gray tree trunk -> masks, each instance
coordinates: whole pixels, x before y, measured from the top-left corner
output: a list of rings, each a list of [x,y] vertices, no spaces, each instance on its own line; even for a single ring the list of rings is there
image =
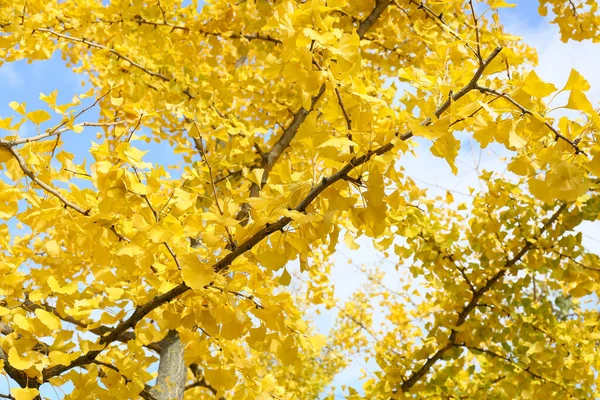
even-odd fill
[[[184,349],[178,334],[175,330],[170,330],[166,337],[160,343],[161,350],[157,380],[156,384],[147,391],[153,400],[183,400],[186,380],[186,368],[184,360]]]

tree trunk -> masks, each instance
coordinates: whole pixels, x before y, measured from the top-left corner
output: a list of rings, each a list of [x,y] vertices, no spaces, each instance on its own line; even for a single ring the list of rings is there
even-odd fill
[[[178,334],[175,330],[170,330],[166,337],[160,343],[161,350],[157,381],[155,385],[148,391],[154,400],[183,400],[186,380],[186,369],[184,359],[184,349]]]

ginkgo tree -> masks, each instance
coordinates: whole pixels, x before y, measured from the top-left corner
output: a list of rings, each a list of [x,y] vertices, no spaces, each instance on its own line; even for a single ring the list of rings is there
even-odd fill
[[[2,397],[20,400],[41,399],[46,385],[73,399],[310,399],[331,395],[329,384],[352,356],[375,359],[379,370],[345,392],[350,398],[590,398],[599,397],[598,257],[584,247],[577,227],[584,221],[597,221],[600,214],[600,117],[586,94],[591,85],[574,69],[562,89],[541,80],[533,68],[537,53],[504,29],[497,10],[512,5],[502,0],[398,0],[214,1],[147,0],[0,1],[0,58],[2,62],[46,60],[57,54],[88,82],[90,88],[66,103],[57,91],[39,96],[45,107],[33,110],[17,98],[9,105],[14,112],[0,119],[0,318],[0,366],[13,385]],[[506,147],[511,178],[485,171],[480,177],[484,185],[467,205],[428,197],[398,162],[415,150],[414,139],[427,140],[432,154],[445,160],[455,174],[461,135],[467,134],[483,148],[493,144]],[[342,244],[351,247],[364,235],[384,254],[395,253],[410,270],[402,291],[391,290],[382,277],[387,271],[370,271],[367,284],[345,304],[337,304],[331,279],[332,257]],[[596,0],[540,0],[540,14],[554,13],[564,40],[599,40]],[[317,335],[308,310],[317,304],[339,309],[339,318],[329,336]],[[148,161],[147,144],[180,158],[174,165]],[[85,154],[71,143],[80,136],[88,137]],[[571,118],[553,113],[557,107],[569,109]],[[26,135],[22,128],[33,124],[38,132]],[[384,314],[385,323],[375,324],[375,313]]]

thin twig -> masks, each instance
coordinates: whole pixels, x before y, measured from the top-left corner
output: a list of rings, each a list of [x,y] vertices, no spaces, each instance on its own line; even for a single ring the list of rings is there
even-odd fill
[[[419,369],[413,371],[410,375],[400,386],[401,391],[405,392],[411,389],[424,375],[428,373],[435,363],[440,360],[449,349],[456,345],[455,341],[459,333],[459,329],[467,320],[472,312],[477,306],[480,300],[495,284],[503,279],[506,273],[512,269],[516,264],[520,262],[523,258],[534,246],[532,242],[526,240],[524,245],[518,253],[506,261],[503,267],[495,274],[482,286],[473,293],[471,299],[458,314],[458,317],[447,339],[447,344],[443,347],[439,349],[424,362]],[[538,237],[544,234],[549,227],[556,222],[563,211],[568,207],[564,202],[546,222],[540,230]]]
[[[351,120],[347,112],[342,99],[340,92],[339,92],[338,88],[334,88],[338,100],[338,104],[339,104],[344,116],[346,122],[348,134],[347,132],[347,138],[351,141],[353,140],[352,133],[352,127]],[[350,153],[354,153],[354,146],[350,144]]]
[[[42,134],[30,137],[13,140],[10,143],[13,145],[19,145],[38,141],[49,137],[56,136],[71,130],[76,127],[106,127],[111,126],[120,125],[125,123],[125,121],[114,121],[110,122],[85,122],[74,125],[73,128],[65,127],[60,129],[56,129],[50,130]]]
[[[130,58],[107,46],[81,38],[74,37],[57,32],[51,29],[45,28],[37,28],[33,31],[45,32],[64,39],[85,44],[92,47],[107,51],[121,59],[122,59],[130,63],[132,66],[137,68],[151,76],[158,78],[164,81],[170,81],[171,79],[160,73],[152,71],[138,63],[134,61]]]
[[[475,13],[474,7],[473,4],[473,0],[469,0],[469,4],[474,24],[476,37],[477,47],[477,52],[476,54],[480,64],[484,61],[483,60],[481,53],[480,42],[480,37],[478,23],[478,19]]]
[[[23,173],[31,179],[36,184],[42,188],[42,189],[56,197],[66,208],[70,208],[79,213],[86,216],[90,215],[90,209],[84,209],[72,202],[68,200],[60,193],[55,189],[39,179],[29,168],[23,158],[12,145],[12,143],[0,139],[0,147],[3,147],[9,151],[18,164]]]
[[[476,85],[475,89],[483,93],[493,94],[503,98],[518,108],[521,113],[529,115],[535,117],[534,113],[519,103],[506,93],[497,90],[482,86]],[[577,144],[566,137],[562,134],[554,127],[548,122],[544,119],[544,124],[555,136],[555,140],[561,139],[571,146],[574,150],[576,154],[580,154],[587,155],[584,151],[579,148]]]
[[[210,181],[216,206],[221,216],[224,216],[224,212],[220,204],[217,190],[213,175],[212,167],[207,157],[205,152],[203,143],[201,138],[193,137],[194,142],[197,149],[208,168]],[[228,235],[229,245],[233,248],[236,246],[235,241],[231,232],[228,225],[224,227]],[[196,125],[196,129],[198,133],[200,132]]]

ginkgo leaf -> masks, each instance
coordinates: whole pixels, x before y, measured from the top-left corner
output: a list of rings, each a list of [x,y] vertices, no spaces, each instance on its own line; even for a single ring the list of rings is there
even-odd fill
[[[442,158],[446,159],[452,170],[453,174],[457,174],[458,170],[455,164],[456,157],[457,157],[460,146],[460,142],[451,134],[447,134],[434,141],[431,147],[431,153],[436,156]]]
[[[287,269],[284,268],[282,274],[279,278],[279,283],[284,286],[289,286],[289,285],[291,282],[291,276],[287,270]]]
[[[27,118],[31,120],[34,124],[40,124],[47,121],[51,119],[51,117],[49,113],[43,110],[35,110],[37,111],[32,111],[27,113]]]
[[[11,388],[10,392],[14,399],[15,400],[32,400],[36,398],[39,394],[39,393],[38,389],[32,388]]]
[[[195,255],[192,254],[181,257],[182,268],[181,272],[183,280],[188,286],[194,290],[200,290],[215,280],[215,273],[211,266],[202,263]]]
[[[130,243],[121,248],[120,250],[115,253],[120,256],[125,255],[131,257],[136,257],[144,254],[144,249],[136,244]]]
[[[553,84],[544,82],[540,79],[536,73],[533,70],[529,72],[524,82],[525,84],[523,90],[535,97],[539,98],[543,98],[555,92],[556,92],[557,88]]]
[[[600,177],[600,153],[597,153],[592,159],[586,166],[589,171],[598,177]]]
[[[117,107],[121,106],[123,103],[124,99],[121,97],[115,97],[111,96],[110,99],[111,104]]]
[[[552,166],[552,169],[547,178],[549,185],[563,191],[569,191],[574,190],[583,183],[583,172],[573,164],[567,161],[562,161]]]
[[[334,147],[340,149],[344,149],[348,147],[349,146],[358,146],[358,144],[353,141],[348,139],[344,137],[339,137],[341,138],[335,138],[329,139],[320,145],[319,146],[320,148],[327,147]]]
[[[577,110],[580,110],[588,112],[593,112],[593,108],[591,104],[585,95],[582,91],[573,89],[570,94],[567,105],[565,107]]]
[[[28,352],[26,356],[20,355],[16,347],[11,347],[8,352],[8,361],[11,366],[15,368],[20,370],[24,370],[28,369],[33,366],[36,362],[38,357],[33,351]]]
[[[310,341],[315,351],[319,351],[326,345],[327,341],[327,339],[325,335],[319,334],[320,335],[315,335],[310,337]]]
[[[51,364],[69,365],[73,360],[77,358],[78,354],[75,353],[71,354],[64,353],[60,351],[50,351],[50,353],[48,354]]]
[[[19,103],[15,101],[11,101],[8,106],[18,113],[22,115],[24,115],[26,114],[25,107],[25,103]]]
[[[262,168],[256,168],[252,170],[251,170],[248,175],[247,174],[249,180],[253,183],[259,186],[259,187],[262,186],[262,178],[264,173],[264,169]]]
[[[47,282],[51,290],[55,293],[70,295],[77,291],[77,284],[75,281],[71,282],[64,286],[61,286],[56,279],[52,276],[49,276]]]
[[[48,240],[45,244],[45,248],[49,255],[53,257],[58,257],[61,251],[60,246],[57,241],[53,239],[54,240]]]
[[[504,0],[493,0],[491,4],[489,5],[493,8],[513,8],[517,6],[517,4],[513,3],[508,3]]]
[[[584,92],[589,90],[590,86],[588,82],[579,72],[572,68],[569,77],[565,85],[562,90],[575,90]]]
[[[39,320],[50,329],[57,330],[61,328],[61,323],[58,317],[51,313],[41,309],[36,309],[35,313]]]

